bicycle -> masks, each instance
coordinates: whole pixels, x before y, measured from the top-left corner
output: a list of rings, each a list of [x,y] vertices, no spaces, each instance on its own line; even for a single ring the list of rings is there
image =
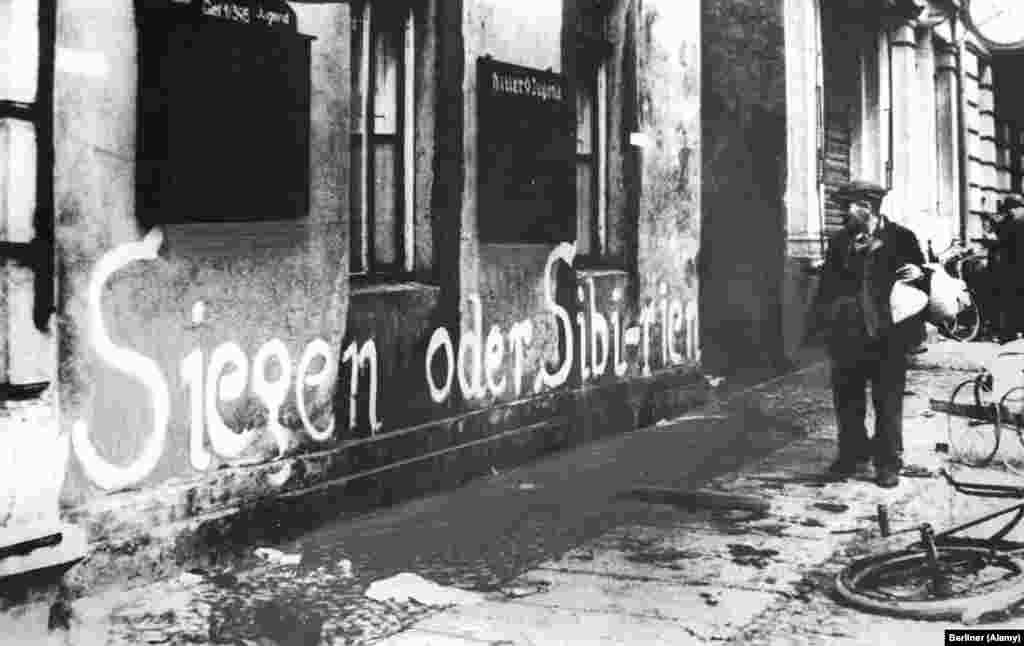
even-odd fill
[[[930,407],[933,411],[946,413],[946,430],[947,444],[945,448],[951,461],[972,467],[985,467],[990,464],[998,451],[1001,434],[998,422],[997,403],[990,401],[993,393],[994,377],[988,370],[982,370],[979,374],[958,384],[953,390],[948,401],[931,399]]]
[[[906,547],[861,559],[844,568],[835,578],[835,590],[842,600],[858,608],[876,613],[916,619],[966,621],[977,619],[988,613],[1006,610],[1024,600],[1024,543],[1005,539],[1024,517],[1024,501],[996,512],[987,514],[937,534],[928,522],[896,532],[889,532],[887,519],[879,518],[882,536],[916,532],[920,538]],[[943,468],[940,473],[957,492],[979,497],[1024,499],[1024,487],[964,482],[956,480]],[[985,539],[956,535],[966,530],[1001,517],[1013,515],[1004,525]]]
[[[975,376],[960,383],[955,387],[948,401],[932,399],[930,405],[931,410],[946,413],[947,444],[945,448],[951,460],[967,466],[980,468],[989,466],[998,452],[1004,435],[1014,433],[1024,449],[1024,343],[1017,341],[1002,345],[993,363]],[[1003,459],[1003,467],[1019,475],[1024,475],[1024,467],[1012,461]]]
[[[984,258],[963,244],[958,240],[954,240],[947,248],[938,254],[933,253],[929,244],[927,269],[933,274],[943,270],[953,278],[962,281],[964,285],[962,294],[958,298],[958,312],[955,316],[947,320],[936,322],[935,325],[939,333],[946,338],[963,342],[973,341],[980,335],[985,322],[977,292],[970,284],[970,278],[978,269]]]

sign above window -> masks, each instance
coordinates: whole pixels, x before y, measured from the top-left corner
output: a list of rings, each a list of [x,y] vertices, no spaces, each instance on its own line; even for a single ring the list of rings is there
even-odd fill
[[[178,11],[202,18],[250,26],[256,29],[264,29],[294,33],[298,32],[296,13],[282,0],[169,0],[169,4]],[[156,9],[161,3],[150,1],[149,5]]]

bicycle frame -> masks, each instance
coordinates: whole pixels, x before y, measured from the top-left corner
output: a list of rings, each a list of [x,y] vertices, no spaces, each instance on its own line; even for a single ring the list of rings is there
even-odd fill
[[[959,539],[953,535],[1002,516],[1013,515],[1003,526],[985,539],[966,539],[990,543],[993,550],[997,550],[997,544],[1005,538],[1024,518],[1024,501],[998,511],[990,513],[941,532],[932,534],[930,525],[926,524],[905,531],[919,530],[923,539],[914,545],[928,547],[945,539],[953,543]],[[1009,498],[1024,499],[1024,487],[991,484],[971,483],[956,480],[944,469],[940,469],[940,473],[957,492],[967,495],[991,498]],[[1024,543],[1004,542],[1002,552],[1014,552],[1024,550]]]
[[[886,535],[919,532],[920,540],[904,548],[888,549],[857,560],[843,568],[835,577],[836,594],[845,602],[870,612],[916,619],[973,622],[990,613],[1003,611],[1019,605],[1024,597],[1024,543],[1004,539],[1024,518],[1024,487],[957,481],[943,468],[940,472],[953,489],[966,495],[996,498],[1016,498],[1021,502],[938,533],[927,523]],[[953,535],[972,527],[1007,515],[1010,519],[987,538]],[[884,526],[884,506],[879,506],[879,522]]]

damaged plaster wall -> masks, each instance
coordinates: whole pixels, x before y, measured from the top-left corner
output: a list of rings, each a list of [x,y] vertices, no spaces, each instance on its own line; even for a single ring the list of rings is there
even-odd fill
[[[487,55],[498,61],[559,73],[563,71],[561,65],[562,6],[560,2],[501,0],[466,0],[464,16],[465,50],[465,183],[461,232],[460,267],[462,336],[474,330],[474,309],[482,309],[484,335],[492,324],[507,331],[520,320],[530,319],[533,326],[533,339],[526,349],[525,374],[531,377],[543,367],[545,361],[558,362],[558,330],[553,317],[540,315],[544,310],[543,288],[545,260],[554,246],[539,244],[485,244],[480,242],[478,222],[492,214],[480,212],[478,197],[478,96],[477,59]],[[472,406],[484,406],[495,399],[489,395],[471,401]],[[505,367],[511,367],[511,358],[506,352]],[[516,399],[510,390],[502,399]]]
[[[99,3],[74,0],[60,3],[57,51],[102,63],[91,69],[73,68],[57,71],[55,119],[57,231],[60,261],[60,385],[63,430],[75,439],[63,503],[81,504],[106,491],[191,479],[222,464],[273,459],[323,441],[332,419],[331,402],[348,294],[343,269],[348,238],[340,214],[347,210],[348,146],[343,125],[347,122],[348,8],[344,5],[305,6],[298,9],[299,31],[316,37],[312,44],[311,207],[305,219],[275,222],[273,213],[260,223],[167,225],[155,233],[143,230],[135,211],[135,162],[138,41],[135,10],[130,2]],[[216,432],[223,443],[249,441],[240,451],[212,451],[209,443]],[[256,140],[248,155],[261,153]],[[213,366],[214,353],[225,359]]]
[[[638,239],[639,251],[638,257],[641,304],[658,303],[666,289],[686,306],[696,310],[698,298],[697,258],[700,247],[701,179],[701,24],[699,7],[694,3],[681,3],[668,0],[645,0],[638,30],[641,39],[640,82],[641,127],[647,143],[641,150],[643,161],[642,191]],[[699,339],[698,354],[687,358],[692,364],[699,360]],[[669,336],[678,336],[679,331],[672,329]],[[669,325],[679,325],[670,318]]]
[[[775,366],[783,357],[782,326],[782,291],[786,241],[784,200],[786,159],[786,98],[782,0],[739,0],[727,3],[705,0],[701,4],[702,118],[702,215],[700,272],[702,287],[700,304],[705,367],[713,372]]]

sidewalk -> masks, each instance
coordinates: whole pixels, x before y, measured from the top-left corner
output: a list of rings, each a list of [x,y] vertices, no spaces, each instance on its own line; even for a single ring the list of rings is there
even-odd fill
[[[885,491],[868,482],[823,483],[815,479],[834,457],[835,437],[826,366],[820,363],[750,390],[737,392],[679,418],[589,445],[434,496],[324,529],[262,553],[268,561],[246,567],[187,573],[172,581],[72,601],[62,628],[48,632],[52,598],[20,606],[0,615],[0,631],[7,643],[92,644],[380,644],[384,646],[443,646],[555,644],[879,644],[889,636],[906,640],[910,630],[924,636],[921,643],[941,643],[944,625],[883,618],[842,607],[831,598],[831,580],[844,564],[878,546],[875,506],[888,504],[894,530],[928,520],[940,527],[979,509],[978,500],[952,494],[937,477],[904,477],[899,488]],[[969,374],[949,367],[973,369],[994,349],[980,344],[934,344],[911,371],[905,413],[906,462],[925,473],[940,466],[933,445],[944,436],[944,421],[927,410],[928,397],[944,397]],[[699,489],[710,508],[694,508],[685,492]],[[733,508],[736,499],[765,506],[761,512]]]
[[[875,522],[877,504],[887,504],[896,528],[931,520],[943,527],[951,516],[945,484],[936,479],[904,477],[899,488],[888,492],[869,482],[822,483],[815,480],[833,456],[834,427],[827,422],[764,460],[710,482],[708,490],[757,497],[770,501],[770,511],[762,515],[739,512],[682,516],[667,511],[662,521],[619,528],[519,577],[510,587],[537,591],[521,598],[490,599],[482,603],[457,607],[426,619],[404,633],[380,643],[384,646],[502,644],[701,644],[718,641],[733,644],[879,644],[920,634],[911,643],[943,643],[946,625],[882,618],[839,606],[830,596],[831,579],[845,564],[881,544]],[[908,465],[933,471],[941,464],[933,449],[941,428],[927,409],[928,396],[943,397],[965,374],[939,367],[941,350],[921,361],[928,368],[911,373],[905,430]],[[789,381],[758,394],[764,403],[790,401]],[[978,510],[970,505],[953,510],[957,515]]]

